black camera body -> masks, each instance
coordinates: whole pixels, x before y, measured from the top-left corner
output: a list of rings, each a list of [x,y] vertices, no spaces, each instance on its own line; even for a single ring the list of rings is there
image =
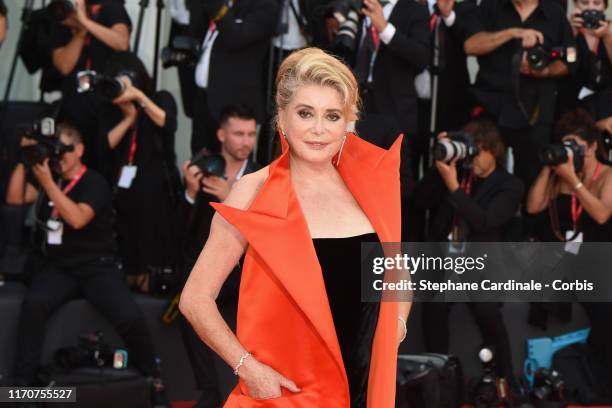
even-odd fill
[[[545,368],[539,368],[534,375],[534,382],[532,391],[532,395],[535,399],[540,401],[561,402],[565,402],[565,383],[560,373],[555,370],[549,370]]]
[[[538,70],[543,69],[555,61],[559,60],[563,61],[567,59],[567,49],[564,47],[557,47],[547,48],[539,44],[534,47],[526,49],[528,65],[529,64],[531,68]]]
[[[99,367],[103,367],[112,364],[113,358],[113,354],[109,346],[104,341],[104,336],[102,332],[88,332],[79,334],[78,339],[78,346],[68,347],[58,349],[54,354],[54,359],[60,367],[68,369],[92,366]]]
[[[574,140],[569,140],[558,144],[550,144],[545,146],[540,150],[539,155],[540,162],[544,165],[555,166],[567,162],[569,157],[569,152],[571,151],[573,155],[573,162],[576,173],[579,173],[582,169],[584,165],[584,146],[580,145]]]
[[[600,27],[600,21],[604,21],[606,17],[603,11],[595,10],[591,9],[589,10],[583,10],[580,16],[583,20],[583,27],[586,29],[596,29]]]
[[[433,156],[436,161],[440,160],[448,163],[454,159],[463,160],[465,159],[470,160],[480,152],[479,146],[475,143],[473,138],[469,133],[462,131],[451,131],[447,133],[448,137],[437,141],[433,149]]]
[[[361,10],[363,7],[363,0],[336,0],[330,6],[332,15],[339,23],[339,27],[333,44],[334,48],[350,52],[354,52],[357,48],[358,41],[357,37],[362,20]]]
[[[58,173],[59,162],[63,154],[70,151],[73,151],[74,147],[63,144],[60,140],[59,133],[56,127],[55,120],[49,116],[30,124],[18,126],[18,131],[21,137],[36,141],[36,144],[21,146],[18,152],[18,160],[26,166],[26,168],[30,168],[37,164],[42,164],[45,159],[50,159],[50,168]]]
[[[226,164],[224,157],[220,154],[211,153],[204,149],[190,159],[191,166],[195,166],[199,168],[202,173],[204,177],[215,176],[225,178]]]
[[[492,348],[484,347],[479,352],[478,357],[482,364],[483,370],[481,375],[472,379],[469,385],[469,401],[477,408],[486,408],[499,407],[502,401],[507,398],[503,389],[500,396],[500,380],[497,376],[495,370],[495,354]]]
[[[47,10],[52,17],[59,21],[63,21],[64,20],[76,12],[76,0],[52,0],[47,6]]]
[[[176,36],[173,40],[170,46],[164,47],[161,52],[162,68],[168,68],[174,66],[194,66],[198,62],[202,52],[200,44],[197,40],[189,36]]]
[[[93,92],[102,99],[108,102],[122,95],[126,88],[126,86],[120,78],[123,76],[127,76],[133,84],[135,75],[132,71],[120,71],[116,77],[111,77],[92,70],[85,70],[77,73],[77,93]]]

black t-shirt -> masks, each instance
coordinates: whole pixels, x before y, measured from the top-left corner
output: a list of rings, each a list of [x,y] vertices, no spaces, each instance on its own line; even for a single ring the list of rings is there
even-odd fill
[[[511,0],[483,0],[481,4],[471,15],[467,30],[467,38],[479,32],[495,32],[514,27],[540,31],[544,36],[543,46],[549,49],[553,47],[575,47],[574,39],[565,12],[560,5],[552,0],[540,0],[539,5],[526,20],[522,21]],[[515,88],[513,84],[513,56],[519,52],[521,46],[520,39],[506,43],[488,54],[478,57],[479,69],[475,85],[475,94],[479,102],[493,115],[500,118],[500,126],[521,127],[512,124],[518,122],[525,126],[527,120],[519,110],[515,97]],[[553,119],[556,88],[556,79],[539,79],[521,75],[519,85],[521,99],[528,113],[532,112],[538,103],[540,111],[540,123],[550,123]]]
[[[62,243],[58,245],[48,244],[46,235],[42,243],[42,251],[49,259],[66,266],[72,266],[97,260],[103,257],[110,257],[115,256],[117,251],[114,234],[114,218],[112,204],[112,196],[109,186],[101,175],[93,170],[88,168],[76,185],[67,193],[68,197],[76,203],[83,203],[89,205],[94,211],[94,217],[86,226],[77,230],[64,222],[63,226]],[[52,208],[46,195],[40,208],[38,218],[46,225],[47,221],[51,215]],[[69,184],[70,180],[61,180],[61,189]]]
[[[115,51],[99,40],[95,36],[88,34],[89,45],[85,45],[82,50],[79,60],[73,71],[64,78],[63,88],[64,92],[76,93],[76,81],[75,77],[76,73],[88,68],[100,73],[104,71],[107,62]],[[131,28],[131,21],[124,7],[119,2],[106,0],[91,6],[88,11],[90,18],[102,25],[109,28],[117,24],[125,24]],[[50,45],[51,51],[64,46],[69,43],[72,38],[72,33],[70,29],[58,23],[52,31]]]

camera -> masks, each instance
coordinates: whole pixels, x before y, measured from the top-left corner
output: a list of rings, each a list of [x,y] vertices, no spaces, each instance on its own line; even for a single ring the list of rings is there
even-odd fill
[[[570,150],[573,155],[573,161],[575,170],[578,174],[582,169],[584,164],[584,146],[580,145],[574,140],[569,140],[558,144],[550,144],[543,147],[539,153],[540,162],[544,165],[550,165],[555,166],[567,162],[569,155]]]
[[[498,378],[495,372],[495,354],[492,348],[488,347],[484,347],[479,351],[478,356],[483,368],[483,373],[478,377],[473,378],[470,382],[469,387],[469,392],[470,400],[476,408],[500,407],[501,403],[508,400],[508,386],[504,378]]]
[[[191,66],[197,64],[201,54],[201,48],[199,43],[194,38],[187,36],[176,36],[173,40],[170,46],[164,47],[161,52],[161,59],[163,68],[168,68],[174,66],[184,65]]]
[[[603,157],[604,161],[608,164],[612,164],[612,134],[608,132],[603,132],[602,135],[602,149]]]
[[[50,15],[57,20],[62,21],[69,17],[71,15],[76,12],[76,0],[52,0],[47,6],[46,8]]]
[[[104,336],[102,332],[88,332],[79,334],[77,346],[61,348],[54,353],[54,359],[59,366],[67,369],[91,366],[102,367],[110,364],[113,360],[113,354],[109,346],[103,342]]]
[[[222,155],[208,152],[206,149],[204,149],[190,159],[191,166],[195,166],[199,168],[202,173],[204,177],[211,176],[225,177],[226,164],[225,160]]]
[[[583,20],[583,27],[586,29],[596,29],[600,27],[600,21],[605,21],[605,15],[603,11],[595,10],[591,9],[589,10],[583,10],[580,16]]]
[[[77,93],[93,92],[102,99],[109,102],[123,94],[126,88],[125,84],[121,79],[121,77],[126,76],[129,78],[131,83],[134,83],[134,73],[130,71],[120,71],[116,77],[112,77],[89,70],[77,72]]]
[[[567,60],[567,51],[565,47],[557,47],[547,48],[541,45],[537,45],[533,47],[526,50],[527,56],[527,60],[530,67],[537,70],[541,70],[549,65],[554,61],[559,60]]]
[[[455,159],[461,160],[466,159],[471,159],[478,154],[480,150],[478,145],[474,142],[473,138],[469,133],[462,131],[452,131],[447,133],[448,137],[437,141],[433,149],[433,156],[435,161],[439,160],[447,163]]]
[[[334,42],[333,46],[346,51],[352,52],[356,50],[358,42],[358,38],[357,37],[362,20],[362,17],[360,11],[363,7],[363,0],[338,0],[331,4],[332,15],[339,23],[339,27]]]
[[[65,153],[74,150],[74,146],[61,143],[58,130],[57,130],[54,118],[46,117],[31,124],[17,126],[20,136],[37,142],[36,144],[21,146],[18,152],[18,160],[28,168],[30,168],[37,164],[42,164],[45,159],[49,159],[51,168],[57,171],[61,156]]]
[[[532,396],[536,399],[541,401],[562,402],[565,400],[565,384],[563,379],[559,372],[555,370],[549,370],[545,368],[539,368],[534,375],[534,383],[532,392]]]

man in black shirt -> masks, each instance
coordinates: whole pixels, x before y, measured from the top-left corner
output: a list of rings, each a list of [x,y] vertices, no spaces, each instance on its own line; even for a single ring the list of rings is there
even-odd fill
[[[199,168],[188,161],[183,167],[186,189],[182,212],[186,228],[183,234],[182,246],[184,270],[188,273],[192,268],[208,236],[215,211],[208,202],[221,202],[226,198],[234,182],[246,174],[256,171],[260,167],[249,158],[256,143],[256,121],[254,112],[248,107],[240,105],[227,105],[220,114],[220,126],[217,135],[226,164],[225,178],[214,176],[204,176]],[[181,326],[184,344],[188,352],[198,387],[203,392],[196,408],[217,408],[231,388],[222,389],[225,384],[232,385],[234,381],[230,369],[220,373],[215,368],[215,354],[205,345],[186,320],[182,317]],[[217,302],[222,313],[231,322],[235,322],[240,278],[240,271],[237,266],[221,289]]]
[[[18,334],[15,373],[16,384],[29,385],[35,382],[40,359],[46,321],[52,312],[65,303],[79,295],[83,296],[111,322],[124,341],[130,354],[130,359],[145,376],[157,377],[157,370],[152,340],[143,315],[131,297],[118,261],[113,233],[113,216],[111,191],[104,178],[93,170],[87,168],[81,161],[84,150],[80,134],[74,127],[63,125],[60,129],[60,141],[69,150],[62,155],[58,165],[61,176],[59,183],[55,180],[47,159],[41,164],[34,165],[31,170],[42,190],[38,191],[26,179],[26,170],[23,164],[19,163],[12,173],[6,199],[8,204],[21,205],[36,202],[36,219],[44,228],[40,251],[41,267],[33,275],[22,305]],[[34,143],[23,139],[22,144]],[[161,389],[161,382],[157,379],[157,383]]]
[[[76,76],[78,72],[85,70],[93,70],[99,73],[103,73],[107,62],[116,51],[127,51],[129,47],[129,35],[131,24],[128,14],[122,4],[114,0],[76,0],[77,10],[60,24],[56,24],[52,30],[50,42],[50,49],[53,65],[63,77],[62,88],[63,99],[60,117],[64,120],[74,124],[83,136],[96,135],[96,115],[98,110],[98,102],[91,93],[78,93]],[[98,168],[98,157],[93,141],[85,139],[86,149],[85,162],[94,168]]]
[[[473,15],[469,27],[468,37],[464,44],[466,54],[478,56],[479,70],[473,92],[478,104],[478,111],[484,110],[488,116],[495,119],[508,146],[513,148],[515,174],[522,179],[525,185],[530,185],[540,168],[537,156],[540,147],[549,141],[555,106],[557,87],[556,78],[569,74],[569,64],[575,55],[574,42],[568,20],[562,7],[552,0],[484,0]],[[549,50],[553,47],[563,47],[569,56],[564,60],[557,60],[541,69],[535,69],[528,64],[525,50],[539,46]]]

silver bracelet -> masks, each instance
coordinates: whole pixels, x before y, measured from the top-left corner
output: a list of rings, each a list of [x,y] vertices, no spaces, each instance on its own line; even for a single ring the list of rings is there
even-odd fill
[[[252,354],[248,352],[244,352],[246,353],[242,355],[238,363],[235,367],[233,373],[234,371],[234,375],[238,376],[238,371],[239,369],[244,363],[247,358],[252,355]]]
[[[400,339],[400,343],[404,341],[407,335],[407,325],[405,320],[400,316],[398,316],[398,320],[402,322],[403,323],[404,331],[403,337]]]
[[[575,185],[573,190],[576,191],[584,186],[582,182],[581,181]]]

